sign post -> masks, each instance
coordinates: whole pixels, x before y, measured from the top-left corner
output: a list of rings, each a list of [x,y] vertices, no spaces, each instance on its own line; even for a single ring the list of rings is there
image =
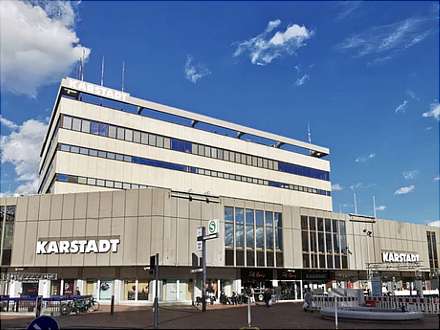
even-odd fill
[[[201,267],[202,277],[202,311],[205,312],[206,310],[206,281],[207,277],[206,256],[207,256],[206,249],[206,241],[212,239],[218,238],[219,225],[219,221],[217,219],[213,219],[208,222],[207,228],[203,226],[198,228],[197,229],[197,249],[200,250],[201,248],[202,256],[202,263]],[[195,269],[197,270],[192,270],[192,272],[197,272],[201,269]]]
[[[153,327],[154,329],[158,329],[159,321],[159,313],[158,292],[159,270],[159,254],[157,253],[154,255],[150,256],[150,272],[153,272],[155,283],[155,294],[153,306]]]

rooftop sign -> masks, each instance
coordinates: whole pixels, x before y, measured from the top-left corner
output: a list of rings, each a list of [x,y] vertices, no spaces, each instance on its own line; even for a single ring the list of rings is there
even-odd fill
[[[420,261],[420,257],[419,254],[394,252],[384,251],[386,252],[382,252],[382,256],[383,262],[390,263],[415,263]]]
[[[67,88],[69,88],[87,93],[99,96],[110,99],[121,101],[126,101],[130,94],[124,92],[97,85],[91,83],[70,78],[67,78]]]

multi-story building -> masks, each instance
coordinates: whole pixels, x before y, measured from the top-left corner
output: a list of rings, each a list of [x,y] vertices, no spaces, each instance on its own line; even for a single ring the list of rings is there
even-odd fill
[[[72,294],[77,286],[83,294],[92,294],[102,301],[110,300],[112,293],[118,302],[151,302],[154,293],[152,276],[146,269],[153,254],[160,253],[160,300],[190,302],[200,295],[200,274],[191,272],[197,252],[196,229],[217,218],[219,223],[219,238],[207,242],[208,283],[218,296],[223,289],[228,296],[251,284],[257,292],[271,285],[282,300],[301,300],[304,287],[324,290],[334,286],[359,287],[366,285],[371,274],[380,275],[384,282],[410,289],[431,288],[433,276],[438,275],[439,228],[331,211],[329,149],[135,98],[126,93],[68,78],[61,83],[41,155],[39,195],[0,198],[1,248],[2,292],[15,296],[21,294]]]

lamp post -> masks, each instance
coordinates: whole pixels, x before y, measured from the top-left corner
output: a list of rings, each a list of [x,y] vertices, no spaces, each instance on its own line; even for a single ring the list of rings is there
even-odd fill
[[[363,233],[365,233],[367,241],[367,280],[370,281],[371,279],[370,268],[370,264],[369,247],[369,237],[372,237],[373,232],[364,228],[363,231]]]

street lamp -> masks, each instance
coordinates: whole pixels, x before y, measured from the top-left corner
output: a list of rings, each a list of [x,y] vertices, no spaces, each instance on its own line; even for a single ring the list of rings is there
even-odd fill
[[[370,280],[370,264],[369,247],[369,242],[368,238],[371,237],[372,237],[373,232],[364,228],[363,231],[363,233],[365,233],[367,237],[367,279]]]

